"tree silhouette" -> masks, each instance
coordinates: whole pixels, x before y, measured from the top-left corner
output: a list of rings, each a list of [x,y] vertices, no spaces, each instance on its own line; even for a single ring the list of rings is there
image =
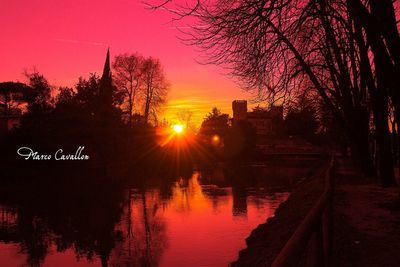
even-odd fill
[[[193,129],[194,127],[192,124],[192,122],[193,112],[188,109],[182,109],[176,113],[177,120],[182,124],[188,129]]]
[[[24,102],[26,97],[23,96],[25,96],[30,92],[31,88],[24,84],[19,82],[3,82],[1,83],[0,84],[0,105],[3,109],[2,110],[2,114],[0,115],[6,115],[12,110],[19,109],[20,105]]]
[[[25,71],[25,75],[29,81],[29,85],[32,89],[27,96],[28,108],[28,112],[36,114],[47,113],[51,110],[52,103],[51,102],[51,94],[52,88],[45,77],[37,71],[35,70],[30,73]]]
[[[302,109],[289,110],[286,116],[284,123],[287,134],[292,135],[296,135],[301,136],[309,141],[313,141],[315,138],[316,132],[318,128],[318,123],[315,116],[316,112],[312,107],[306,107]]]
[[[165,103],[168,89],[169,85],[166,80],[165,76],[164,71],[159,60],[149,57],[144,60],[142,69],[143,81],[144,107],[144,118],[146,123],[148,123],[150,115],[152,111],[156,111],[158,107]]]
[[[393,4],[391,0],[379,1],[346,0],[334,1],[319,0],[315,1],[289,0],[285,1],[276,0],[262,1],[255,0],[234,2],[226,0],[217,1],[198,1],[192,5],[180,5],[171,1],[161,2],[157,5],[150,5],[152,9],[162,8],[170,10],[179,20],[191,15],[195,18],[183,37],[186,44],[198,46],[205,54],[204,62],[224,66],[242,83],[243,87],[258,92],[260,96],[275,97],[280,96],[284,98],[299,90],[315,90],[347,136],[352,149],[352,154],[369,176],[375,174],[369,146],[371,130],[375,131],[375,141],[378,149],[377,158],[377,168],[383,185],[389,186],[395,184],[391,151],[391,140],[388,127],[388,99],[392,98],[397,118],[400,109],[398,88],[400,84],[399,67],[400,41]],[[370,113],[372,113],[374,130],[370,128]]]
[[[214,107],[211,112],[207,114],[201,125],[201,127],[199,133],[202,135],[210,136],[217,135],[222,138],[225,136],[228,130],[229,126],[229,115],[227,114],[223,114],[218,108]]]
[[[127,103],[126,112],[128,116],[129,125],[131,126],[133,121],[132,117],[135,111],[135,98],[138,92],[141,88],[142,79],[142,67],[144,59],[142,56],[136,53],[134,54],[128,54],[124,54],[118,55],[115,58],[113,63],[114,79],[115,84],[118,89],[123,95]]]

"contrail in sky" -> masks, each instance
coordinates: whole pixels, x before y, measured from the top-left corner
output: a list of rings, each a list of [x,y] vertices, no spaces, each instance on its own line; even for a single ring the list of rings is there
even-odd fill
[[[109,45],[104,43],[98,42],[85,41],[70,39],[54,39],[59,42],[60,42],[76,44],[86,44],[98,46],[107,46]]]

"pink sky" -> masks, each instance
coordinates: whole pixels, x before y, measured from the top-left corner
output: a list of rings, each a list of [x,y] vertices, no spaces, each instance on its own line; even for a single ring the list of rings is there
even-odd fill
[[[119,53],[136,51],[146,56],[158,57],[164,66],[171,88],[163,116],[173,121],[177,111],[184,108],[190,109],[194,114],[197,125],[213,106],[221,108],[223,112],[231,113],[231,101],[235,99],[243,99],[250,96],[239,89],[235,83],[222,74],[223,70],[213,66],[198,65],[194,60],[199,57],[194,48],[183,45],[175,36],[179,33],[170,22],[170,15],[164,11],[153,12],[146,10],[140,0],[38,0],[14,0],[2,2],[0,10],[1,40],[0,45],[0,81],[17,80],[24,80],[22,73],[24,69],[35,67],[48,78],[53,85],[73,85],[80,75],[86,77],[89,72],[101,72],[107,47],[110,47],[112,57]]]

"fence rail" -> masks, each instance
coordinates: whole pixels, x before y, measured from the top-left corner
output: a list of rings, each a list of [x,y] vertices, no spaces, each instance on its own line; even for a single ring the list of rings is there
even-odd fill
[[[325,182],[324,191],[318,200],[295,231],[273,262],[271,266],[274,267],[280,267],[299,266],[304,259],[304,266],[311,267],[317,266],[320,267],[329,267],[330,265],[332,241],[332,208],[333,186],[333,182],[335,159],[332,157],[329,165],[324,174]]]

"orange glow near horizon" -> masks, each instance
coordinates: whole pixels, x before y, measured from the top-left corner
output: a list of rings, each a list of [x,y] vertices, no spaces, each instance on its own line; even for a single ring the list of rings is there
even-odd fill
[[[196,62],[201,56],[194,47],[185,45],[176,38],[179,33],[176,27],[180,22],[171,22],[172,15],[167,12],[149,12],[140,1],[122,1],[96,0],[76,1],[58,0],[25,1],[17,0],[3,2],[0,12],[0,23],[2,27],[2,41],[0,45],[0,57],[2,61],[0,68],[0,81],[27,81],[22,74],[24,69],[29,69],[33,66],[46,77],[52,86],[74,86],[81,75],[84,79],[91,73],[101,74],[107,49],[109,46],[112,60],[117,54],[137,52],[147,57],[151,56],[159,59],[165,70],[167,79],[171,85],[168,95],[167,102],[159,116],[160,121],[165,118],[170,124],[181,123],[177,118],[176,114],[183,109],[190,110],[193,114],[191,123],[198,129],[204,117],[216,106],[224,113],[231,114],[231,102],[236,99],[251,99],[250,94],[243,92],[236,83],[224,75],[224,69],[210,65],[201,65]],[[87,14],[96,14],[88,19]],[[15,20],[21,16],[25,20]]]

